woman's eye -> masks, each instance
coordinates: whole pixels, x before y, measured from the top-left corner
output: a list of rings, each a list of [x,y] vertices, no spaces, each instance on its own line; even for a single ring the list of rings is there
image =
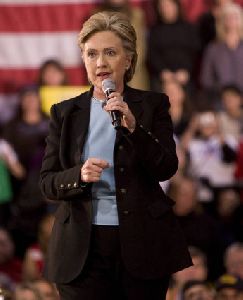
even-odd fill
[[[88,57],[92,58],[95,57],[95,52],[88,52]]]
[[[114,56],[116,54],[114,50],[107,50],[107,55],[112,56]]]

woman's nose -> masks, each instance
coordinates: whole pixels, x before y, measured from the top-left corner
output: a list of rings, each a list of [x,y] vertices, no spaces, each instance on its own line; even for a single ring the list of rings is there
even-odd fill
[[[98,57],[97,62],[97,67],[102,67],[106,65],[107,63],[104,55],[102,54],[101,53]]]

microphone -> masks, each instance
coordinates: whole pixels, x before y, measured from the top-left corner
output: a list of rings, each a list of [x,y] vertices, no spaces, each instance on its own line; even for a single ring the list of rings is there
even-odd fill
[[[108,100],[110,94],[116,90],[115,82],[109,78],[102,80],[102,89],[106,96],[107,100]],[[121,126],[121,115],[120,111],[116,110],[113,110],[108,113],[110,113],[112,125],[113,125],[115,129],[119,129]]]

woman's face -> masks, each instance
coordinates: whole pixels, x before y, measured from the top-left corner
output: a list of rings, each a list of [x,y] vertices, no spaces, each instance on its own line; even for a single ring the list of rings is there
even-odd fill
[[[123,46],[122,41],[114,32],[110,31],[103,31],[94,34],[88,39],[84,45],[83,54],[82,54],[88,77],[89,81],[94,85],[95,89],[101,91],[102,89],[102,81],[107,78],[111,79],[115,82],[116,86],[116,90],[120,92],[123,90],[124,79],[124,75],[126,71],[131,65],[131,56],[127,54]]]
[[[224,28],[226,31],[231,30],[239,31],[240,33],[240,15],[235,11],[230,11],[232,12],[228,12],[224,15],[223,20],[224,24]]]
[[[161,17],[162,17],[165,22],[172,23],[176,21],[178,17],[179,12],[177,4],[172,0],[159,0],[158,7],[159,13]]]
[[[58,86],[63,84],[64,82],[65,76],[64,72],[60,70],[55,66],[54,65],[50,65],[48,66],[47,66],[43,73],[43,85],[54,86]]]
[[[36,92],[32,91],[30,91],[23,95],[21,102],[21,106],[23,111],[26,112],[33,112],[40,111],[40,100],[39,96]]]

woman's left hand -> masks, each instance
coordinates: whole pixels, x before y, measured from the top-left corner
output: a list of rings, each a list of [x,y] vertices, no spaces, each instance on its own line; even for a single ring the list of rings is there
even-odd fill
[[[126,127],[131,133],[135,130],[136,122],[134,115],[133,115],[128,106],[126,102],[123,101],[123,98],[121,94],[117,92],[112,92],[110,95],[106,105],[105,104],[104,109],[108,112],[114,110],[120,111],[122,116],[121,119],[122,126]]]

